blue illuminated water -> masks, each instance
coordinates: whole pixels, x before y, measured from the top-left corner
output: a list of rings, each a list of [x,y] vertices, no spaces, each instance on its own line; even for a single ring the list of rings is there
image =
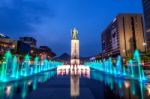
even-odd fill
[[[149,99],[150,97],[150,83],[137,82],[136,80],[129,80],[121,78],[116,78],[113,76],[102,73],[98,71],[92,70],[91,71],[90,78],[86,78],[85,74],[81,76],[76,76],[73,78],[75,82],[79,80],[79,96],[77,96],[76,99]],[[70,75],[66,75],[60,76],[62,75],[56,75],[56,71],[49,71],[47,72],[41,73],[35,76],[33,76],[23,80],[0,84],[0,99],[66,99],[75,98],[75,97],[71,97],[70,93],[71,89],[71,84],[70,86],[71,81],[71,77]],[[74,87],[72,87],[76,89],[78,88]]]
[[[31,62],[30,55],[25,55],[23,62],[18,62],[18,58],[14,55],[7,51],[4,56],[4,60],[1,64],[0,73],[0,99],[71,99],[69,98],[76,99],[150,99],[150,83],[148,79],[148,75],[145,75],[141,63],[139,52],[136,50],[133,56],[133,58],[128,61],[128,65],[126,67],[122,62],[122,57],[118,56],[114,65],[113,60],[110,56],[110,58],[99,61],[89,62],[85,64],[90,66],[91,70],[90,74],[74,75],[70,75],[62,73],[64,75],[57,75],[55,70],[58,65],[62,65],[64,63],[57,62],[44,59],[45,60],[40,60],[39,57],[35,57],[33,62]]]
[[[131,59],[127,62],[127,66],[124,62],[123,64],[123,58],[120,57],[122,56],[118,56],[117,59],[114,60],[117,62],[113,63],[113,61],[111,57],[110,58],[97,61],[93,61],[85,63],[85,66],[89,66],[91,68],[102,72],[105,73],[109,74],[116,77],[120,77],[132,79],[136,79],[136,80],[140,81],[140,82],[149,80],[149,79],[145,74],[141,64],[141,60],[139,51],[137,50],[136,49],[133,55],[132,59]]]
[[[37,58],[36,56],[34,60],[32,64],[32,60],[30,59],[30,55],[25,55],[23,62],[21,62],[19,61],[19,57],[17,57],[14,55],[12,55],[10,51],[7,51],[4,56],[3,59],[0,64],[0,82],[8,82],[16,80],[23,79],[26,77],[27,77],[38,74],[39,73],[54,69],[58,68],[56,67],[58,66],[63,64],[64,63],[49,60],[45,59],[41,60],[43,59],[39,60],[38,56]]]

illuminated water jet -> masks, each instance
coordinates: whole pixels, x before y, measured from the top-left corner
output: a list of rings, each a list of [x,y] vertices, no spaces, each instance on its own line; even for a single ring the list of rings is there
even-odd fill
[[[1,69],[0,74],[0,82],[7,82],[15,80],[23,79],[25,77],[31,76],[36,74],[39,73],[50,70],[57,68],[57,66],[62,65],[63,65],[63,63],[49,60],[44,59],[46,60],[39,61],[39,59],[37,56],[34,60],[33,63],[31,62],[30,55],[25,55],[23,62],[18,62],[18,58],[17,56],[13,56],[10,51],[7,51],[4,56],[4,60],[2,61],[0,65]]]
[[[101,61],[97,61],[85,63],[85,66],[89,66],[89,67],[99,71],[101,71],[105,73],[110,74],[114,76],[125,77],[138,80],[141,81],[147,80],[146,79],[143,68],[142,69],[140,55],[138,50],[135,50],[133,57],[133,59],[131,59],[128,61],[128,65],[127,66],[123,65],[122,59],[121,56],[119,56],[117,57],[115,65],[111,64],[114,62],[112,62],[112,58],[111,57],[107,59],[105,59]]]

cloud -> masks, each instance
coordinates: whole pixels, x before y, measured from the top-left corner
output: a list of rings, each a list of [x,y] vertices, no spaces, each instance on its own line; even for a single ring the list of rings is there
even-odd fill
[[[3,32],[9,34],[9,35],[19,33],[19,34],[24,33],[30,33],[34,31],[34,29],[33,25],[36,24],[36,25],[42,23],[43,19],[46,17],[50,18],[54,17],[54,11],[51,10],[48,5],[48,1],[44,0],[0,0],[0,32]]]

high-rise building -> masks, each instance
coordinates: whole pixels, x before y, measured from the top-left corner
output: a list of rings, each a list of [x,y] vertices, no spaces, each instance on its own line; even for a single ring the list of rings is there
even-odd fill
[[[36,41],[37,43],[36,39],[35,39],[32,37],[21,37],[20,40],[21,41],[30,45],[30,47],[36,47]]]
[[[51,49],[47,46],[40,46],[40,50],[46,52],[51,52]]]
[[[19,40],[17,42],[17,54],[23,55],[30,54],[31,47],[30,46],[30,45]]]
[[[144,15],[145,25],[145,37],[146,41],[147,49],[150,50],[150,0],[142,0],[143,2]]]
[[[119,14],[113,21],[106,29],[102,34],[101,38],[102,42],[102,56],[106,58],[106,57],[111,56],[115,57],[119,55],[123,56],[121,57],[131,56],[135,49],[137,49],[141,52],[145,52],[144,39],[143,19],[141,14]]]
[[[46,59],[44,58],[49,59],[50,59],[55,56],[57,55],[51,50],[52,49],[47,46],[40,46],[39,50],[40,54],[40,56],[42,59]]]
[[[0,34],[0,55],[4,53],[5,51],[9,50],[13,52],[13,54],[16,50],[16,46],[17,44],[16,40],[14,40],[10,38],[9,37],[4,35],[5,34]]]

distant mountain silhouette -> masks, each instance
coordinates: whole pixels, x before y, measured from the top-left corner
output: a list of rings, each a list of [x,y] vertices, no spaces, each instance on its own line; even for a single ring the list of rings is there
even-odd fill
[[[53,59],[60,61],[70,61],[71,56],[69,54],[65,53]]]
[[[64,63],[69,63],[70,61],[71,56],[67,53],[63,53],[63,54],[59,56],[54,58],[54,60],[61,61],[66,62]],[[81,64],[87,61],[89,61],[90,57],[80,57]]]

